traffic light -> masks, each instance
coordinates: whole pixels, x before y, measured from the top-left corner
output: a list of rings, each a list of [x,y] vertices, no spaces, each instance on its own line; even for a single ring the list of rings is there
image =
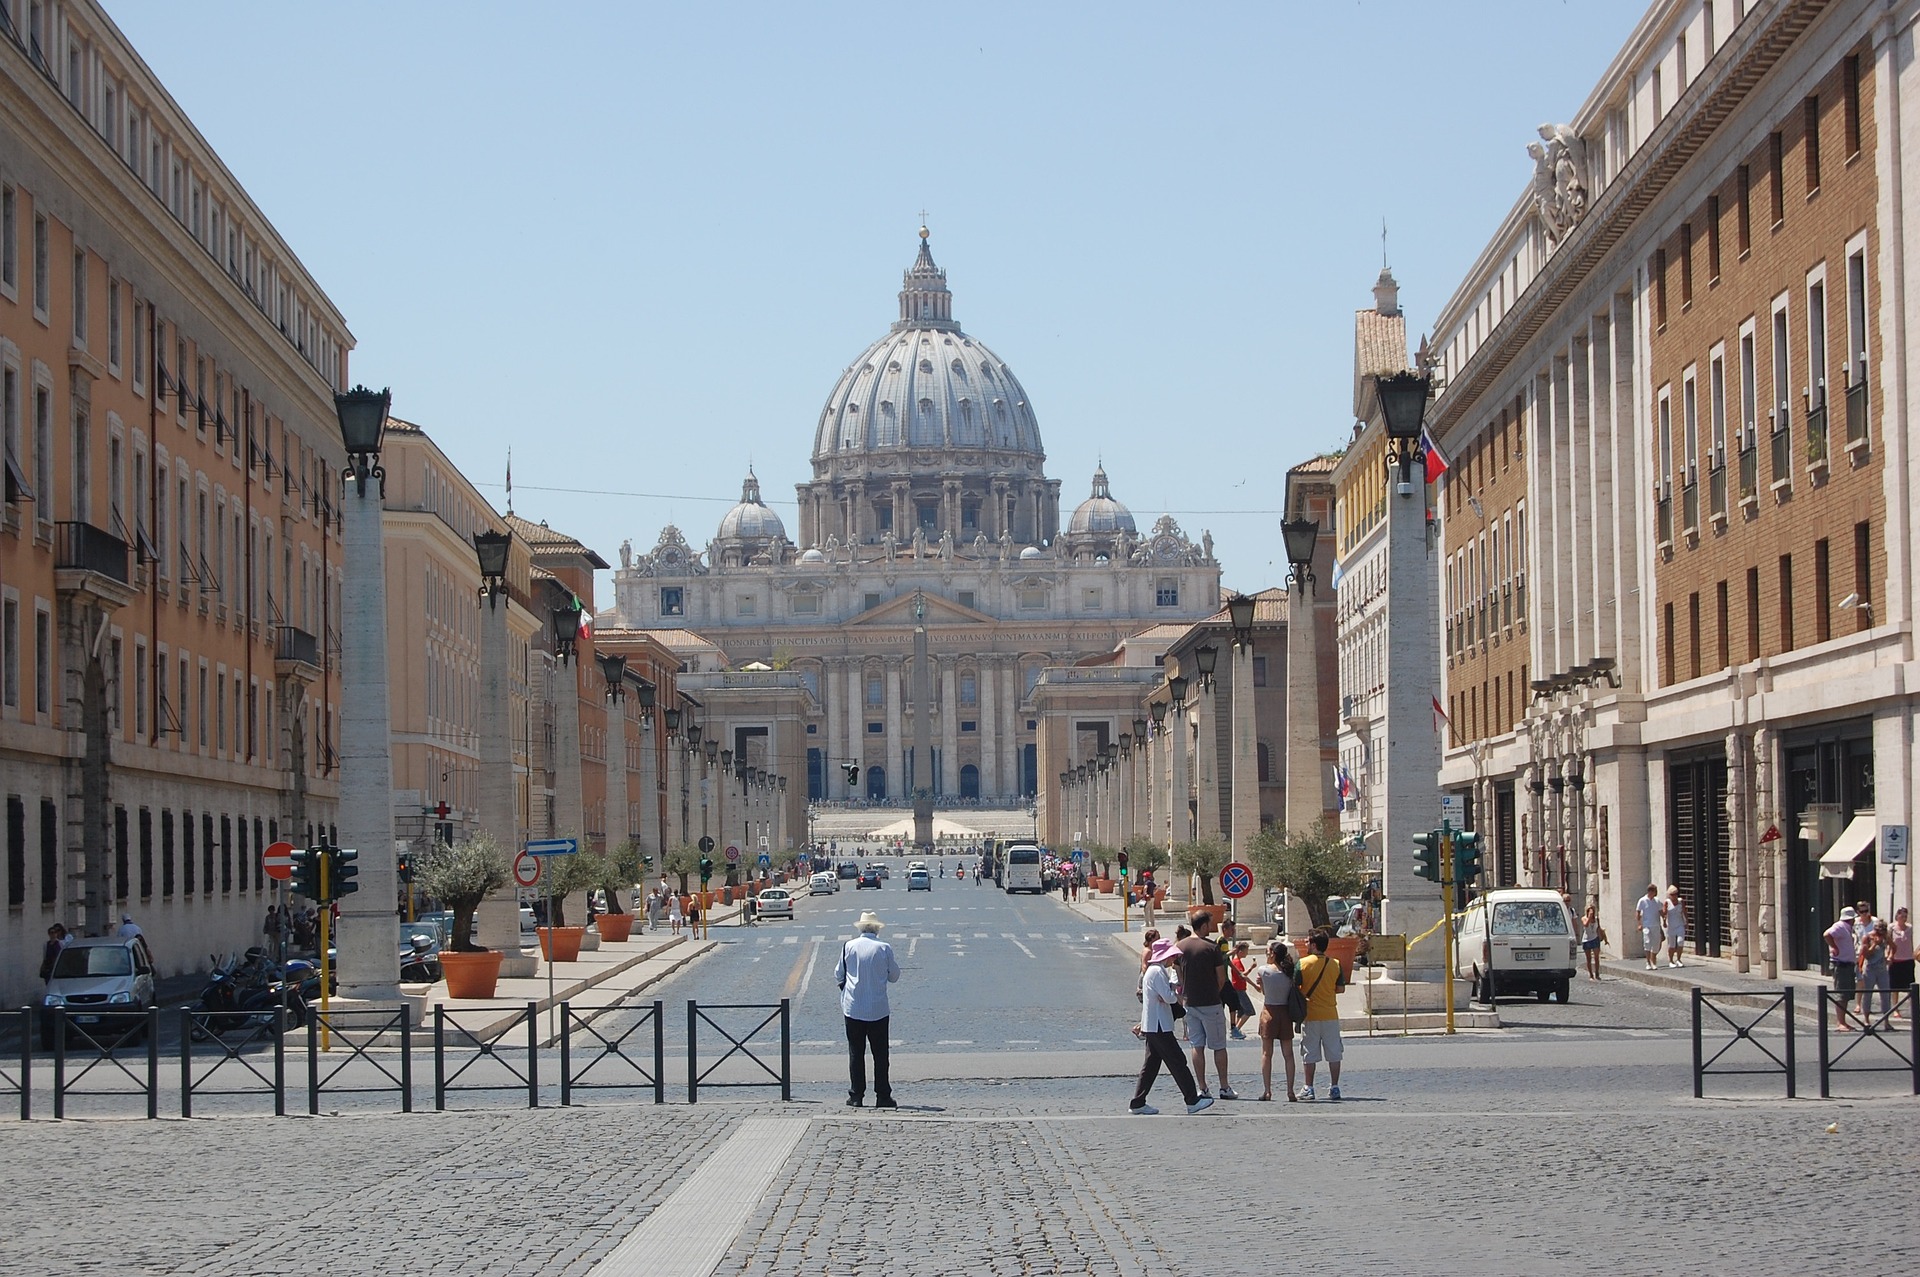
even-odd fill
[[[296,848],[291,853],[293,868],[290,884],[292,893],[316,901],[321,900],[320,863],[321,852],[316,849],[304,849]]]
[[[654,858],[651,853],[643,853],[642,858],[645,869],[650,872],[653,868]]]
[[[357,849],[345,849],[335,848],[330,850],[331,866],[330,876],[331,898],[335,900],[359,891],[357,859],[359,854]]]
[[[709,856],[703,854],[699,861],[699,871],[703,887],[710,879],[713,872],[713,862]]]
[[[1121,850],[1117,854],[1120,877],[1123,881],[1127,879],[1129,870],[1129,855],[1125,850]]]
[[[413,867],[410,857],[403,853],[396,857],[396,868],[399,880],[403,883],[410,883],[413,878]]]
[[[1416,877],[1439,883],[1442,879],[1441,857],[1441,833],[1437,830],[1414,835],[1412,840],[1417,848],[1414,854]]]
[[[843,769],[847,784],[853,786],[859,784],[860,769],[857,763],[845,763]]]
[[[1453,833],[1453,869],[1456,883],[1462,884],[1477,881],[1481,871],[1482,836],[1478,832],[1462,831]]]

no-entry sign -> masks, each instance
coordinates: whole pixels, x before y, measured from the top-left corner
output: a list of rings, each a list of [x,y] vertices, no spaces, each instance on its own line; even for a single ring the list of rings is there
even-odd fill
[[[513,865],[513,876],[517,884],[522,887],[532,887],[539,881],[541,870],[541,862],[539,858],[524,851],[515,857]]]
[[[295,849],[291,842],[281,841],[270,845],[263,854],[263,866],[265,874],[276,881],[287,881],[292,877],[293,863],[292,853]]]

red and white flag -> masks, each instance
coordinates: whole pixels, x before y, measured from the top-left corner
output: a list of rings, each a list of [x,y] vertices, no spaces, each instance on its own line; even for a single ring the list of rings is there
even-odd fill
[[[1443,722],[1451,732],[1452,726],[1449,716],[1446,714],[1436,692],[1432,696],[1432,710],[1434,717],[1434,730],[1438,733]]]
[[[1430,434],[1423,427],[1422,434],[1422,443],[1425,455],[1425,482],[1430,485],[1436,483],[1450,468],[1450,464]]]

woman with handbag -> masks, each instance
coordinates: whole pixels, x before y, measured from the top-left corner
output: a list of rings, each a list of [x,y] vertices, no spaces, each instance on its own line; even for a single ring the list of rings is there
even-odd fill
[[[1257,1099],[1271,1101],[1273,1056],[1277,1042],[1284,1062],[1287,1100],[1295,1101],[1296,1062],[1292,1040],[1296,1022],[1294,1002],[1301,999],[1295,979],[1296,971],[1294,961],[1284,941],[1275,938],[1268,946],[1266,963],[1254,969],[1249,976],[1253,986],[1261,992],[1263,1003],[1258,1026],[1262,1050],[1263,1091]]]

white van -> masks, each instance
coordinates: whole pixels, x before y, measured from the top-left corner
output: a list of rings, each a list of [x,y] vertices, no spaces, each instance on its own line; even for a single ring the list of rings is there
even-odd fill
[[[1531,991],[1542,1002],[1552,995],[1565,1004],[1580,963],[1579,944],[1573,921],[1560,895],[1553,890],[1515,888],[1494,890],[1471,902],[1457,924],[1454,955],[1455,973],[1471,979],[1473,1000],[1490,1003],[1500,994]]]
[[[1010,843],[1003,852],[1002,886],[1007,894],[1022,891],[1045,894],[1042,865],[1042,852],[1040,846],[1030,843]]]

